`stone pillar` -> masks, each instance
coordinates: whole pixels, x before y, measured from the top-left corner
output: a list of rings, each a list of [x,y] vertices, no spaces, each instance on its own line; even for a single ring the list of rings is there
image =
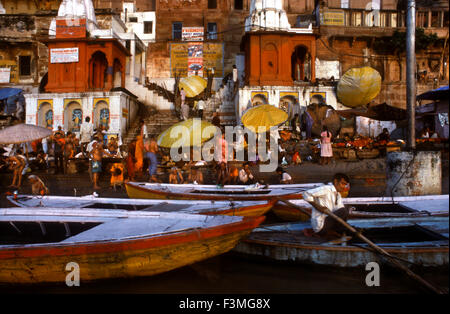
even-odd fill
[[[442,179],[441,156],[441,152],[427,151],[414,152],[408,151],[400,152],[388,152],[386,158],[386,196],[406,196],[429,195],[436,195],[442,193]]]
[[[130,60],[130,72],[129,74],[133,82],[135,81],[135,54],[136,48],[135,50],[136,43],[136,39],[135,41],[134,38],[131,40],[130,41],[130,55],[131,53]]]
[[[114,72],[114,68],[112,64],[108,64],[107,73],[106,72],[107,77],[106,79],[105,90],[108,91],[112,89],[113,87]]]

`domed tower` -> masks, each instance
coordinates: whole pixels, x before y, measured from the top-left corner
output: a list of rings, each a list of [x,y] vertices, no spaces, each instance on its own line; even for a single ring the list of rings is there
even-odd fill
[[[246,31],[269,30],[267,31],[280,30],[289,30],[291,27],[288,21],[286,13],[282,8],[283,2],[282,0],[252,0],[250,8],[250,16],[247,18],[245,23],[246,27]]]

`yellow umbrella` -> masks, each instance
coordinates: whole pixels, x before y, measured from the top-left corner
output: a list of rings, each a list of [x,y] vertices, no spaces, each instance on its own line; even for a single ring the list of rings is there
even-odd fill
[[[284,111],[272,105],[265,104],[250,108],[244,113],[241,119],[244,126],[250,130],[255,133],[262,133],[270,130],[271,127],[280,125],[285,122],[288,118],[288,114]]]
[[[352,68],[345,73],[340,80],[337,87],[337,95],[341,103],[346,106],[352,108],[366,105],[378,95],[381,89],[381,77],[377,70],[370,67],[363,67],[361,68]]]
[[[203,78],[199,76],[194,75],[189,77],[181,78],[179,84],[179,89],[183,88],[185,90],[187,98],[188,97],[194,97],[198,95],[205,89],[207,85],[207,81]]]
[[[197,118],[193,118],[175,124],[160,134],[157,139],[157,144],[161,147],[169,148],[174,147],[184,147],[199,146],[213,137],[220,129],[208,122]]]

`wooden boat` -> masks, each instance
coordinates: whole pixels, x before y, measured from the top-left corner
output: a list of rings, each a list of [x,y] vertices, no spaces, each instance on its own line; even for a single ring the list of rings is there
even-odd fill
[[[299,222],[262,226],[256,229],[238,244],[233,251],[249,255],[282,261],[344,267],[360,267],[374,261],[379,263],[383,260],[364,242],[360,241],[356,237],[345,244],[339,244],[319,238],[304,236],[302,230],[310,227],[309,222]],[[361,228],[364,235],[377,245],[389,253],[410,263],[425,267],[435,267],[448,265],[449,257],[449,242],[448,237],[449,217],[418,217],[416,218],[394,218],[364,219],[352,220],[350,224],[357,228]]]
[[[265,216],[255,217],[198,215],[160,212],[153,212],[95,209],[24,208],[2,208],[0,212],[0,283],[39,283],[43,282],[64,283],[69,272],[65,267],[70,263],[76,263],[80,272],[80,282],[93,280],[154,275],[197,262],[226,252],[232,249],[243,236],[247,235],[264,220]]]
[[[449,195],[426,195],[424,196],[407,196],[385,197],[363,197],[343,198],[343,204],[350,207],[349,219],[361,218],[406,217],[448,216],[449,212]],[[299,210],[291,206],[279,202],[271,209],[279,218],[285,221],[305,221],[309,220],[309,216],[303,213]],[[310,213],[313,206],[303,200],[290,200],[294,205],[299,206]]]
[[[291,199],[297,199],[302,197],[301,193],[306,190],[322,185],[324,183],[293,184],[283,185],[269,185],[264,188],[251,186],[237,185],[226,185],[222,188],[219,188],[214,185],[175,184],[144,183],[133,182],[129,182],[125,184],[129,198],[163,199],[194,200],[231,200],[235,201],[258,200],[272,200],[276,198]]]
[[[162,200],[140,199],[112,198],[99,198],[91,195],[82,197],[58,196],[48,196],[18,195],[16,201],[13,196],[7,196],[7,198],[13,205],[21,207],[50,207],[69,208],[73,207],[80,208],[105,208],[129,210],[157,211],[212,215],[251,216],[260,216],[265,214],[272,208],[276,201],[219,201],[201,200],[197,201],[191,200]]]

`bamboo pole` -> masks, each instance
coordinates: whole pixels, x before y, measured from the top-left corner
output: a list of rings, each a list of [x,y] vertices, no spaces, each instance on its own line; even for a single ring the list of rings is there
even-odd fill
[[[371,247],[378,253],[386,257],[388,261],[396,267],[402,270],[411,278],[417,281],[421,284],[425,286],[428,290],[432,291],[437,294],[445,294],[448,293],[434,286],[421,277],[410,270],[410,269],[399,262],[391,255],[383,249],[378,246],[371,241],[363,235],[352,226],[342,219],[331,212],[328,208],[319,206],[314,206],[318,211],[331,217],[337,221],[347,229],[363,241],[367,243]],[[284,199],[279,200],[284,203],[297,209],[301,209],[298,206]]]

